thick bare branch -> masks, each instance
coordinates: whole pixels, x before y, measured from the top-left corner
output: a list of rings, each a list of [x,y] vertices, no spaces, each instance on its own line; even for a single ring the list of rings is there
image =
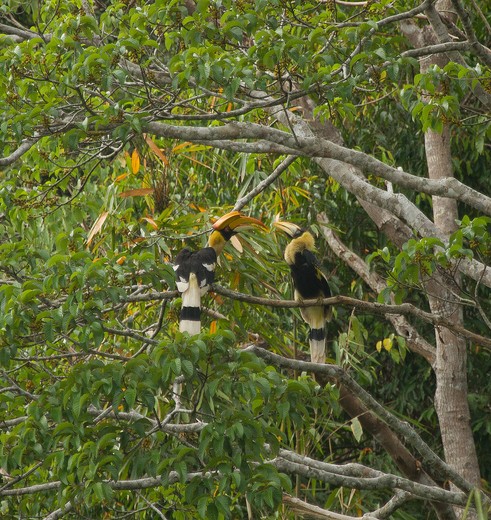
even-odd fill
[[[325,520],[354,520],[356,517],[329,511],[323,508],[314,505],[293,496],[284,494],[283,497],[283,503],[298,516],[312,519]],[[369,514],[363,516],[363,520],[380,520],[376,517]]]
[[[458,505],[465,506],[468,500],[468,494],[461,492],[451,492],[436,486],[429,486],[417,483],[405,478],[375,470],[362,465],[353,463],[342,465],[330,464],[301,455],[288,450],[280,449],[277,457],[270,462],[281,470],[302,475],[306,477],[319,479],[335,486],[345,486],[357,489],[388,489],[408,491],[416,498],[426,500],[441,501]]]
[[[446,53],[452,51],[464,51],[468,50],[472,45],[468,42],[449,42],[440,44],[430,45],[425,47],[410,49],[401,53],[401,57],[418,57],[427,56],[433,54]]]
[[[409,424],[396,417],[381,405],[340,367],[336,365],[313,363],[286,358],[252,344],[244,349],[252,352],[273,365],[291,370],[304,371],[309,373],[322,374],[326,377],[343,385],[356,395],[364,405],[382,419],[402,438],[422,456],[422,465],[429,475],[437,481],[450,480],[458,487],[469,493],[474,487],[464,479],[436,455]]]
[[[489,67],[491,66],[491,51],[479,42],[476,36],[468,11],[460,0],[451,0],[452,3],[461,21],[468,39],[476,55]]]
[[[0,34],[11,35],[9,36],[14,36],[21,39],[21,41],[36,38],[40,35],[30,30],[20,28],[5,24],[0,23]]]
[[[26,139],[20,144],[16,150],[15,150],[9,155],[0,159],[0,166],[7,166],[13,163],[24,155],[39,139]]]
[[[344,147],[322,138],[302,135],[293,135],[287,132],[258,124],[233,122],[219,127],[188,127],[169,125],[157,122],[148,122],[146,130],[161,137],[184,139],[191,141],[207,141],[245,139],[260,139],[272,142],[286,147],[291,150],[297,150],[306,156],[318,158],[328,158],[350,164],[367,173],[375,174],[387,180],[395,185],[432,195],[442,196],[459,200],[491,216],[491,198],[486,196],[454,179],[432,180],[415,176],[388,165],[364,153]],[[387,197],[387,193],[382,190],[376,190],[372,185],[371,194],[378,193],[379,202],[386,204],[390,203],[390,199],[399,199],[401,195],[396,194],[392,197]],[[357,182],[361,183],[367,191],[370,184],[358,177]],[[392,206],[399,206],[392,202]],[[353,178],[352,183],[356,182]]]

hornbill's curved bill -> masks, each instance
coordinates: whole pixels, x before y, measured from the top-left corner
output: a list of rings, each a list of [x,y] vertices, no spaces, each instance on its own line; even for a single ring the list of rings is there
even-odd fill
[[[267,228],[260,220],[245,216],[237,211],[232,211],[221,217],[212,225],[213,229],[208,241],[208,246],[200,250],[193,252],[186,248],[180,251],[175,259],[174,268],[176,275],[176,285],[178,290],[182,295],[182,304],[180,320],[180,331],[194,335],[200,333],[201,296],[207,292],[215,277],[215,269],[218,256],[222,251],[226,243],[237,233],[242,229],[254,226]]]
[[[308,230],[290,222],[276,220],[273,225],[284,232],[292,239],[285,249],[284,256],[286,263],[290,266],[293,282],[295,300],[300,301],[310,299],[321,299],[331,296],[329,285],[326,277],[320,268],[318,260],[314,254],[315,248],[314,237]],[[331,315],[331,308],[325,305],[300,308],[301,316],[310,327],[309,340],[311,356],[311,361],[317,363],[325,363],[326,335],[325,326]]]

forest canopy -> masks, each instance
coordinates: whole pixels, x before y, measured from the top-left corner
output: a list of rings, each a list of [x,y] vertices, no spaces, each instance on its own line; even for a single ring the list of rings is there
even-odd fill
[[[491,443],[491,266],[491,29],[485,5],[473,0],[361,0],[243,0],[37,0],[4,0],[0,8],[0,457],[0,518],[207,518],[304,518],[487,519],[490,509]],[[180,250],[205,248],[225,215],[240,213],[264,224],[232,230],[216,264],[214,278],[201,296],[200,334],[179,331],[184,295],[174,264]],[[283,251],[295,237],[278,231],[278,221],[286,221],[311,234],[316,246],[308,250],[324,288],[314,299],[298,298]],[[325,363],[311,361],[309,343],[317,337],[306,309],[327,309]]]

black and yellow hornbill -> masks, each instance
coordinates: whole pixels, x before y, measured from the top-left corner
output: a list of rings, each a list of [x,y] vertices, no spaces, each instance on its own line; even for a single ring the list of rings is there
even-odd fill
[[[284,256],[286,263],[290,266],[294,289],[294,299],[298,301],[310,299],[321,299],[331,296],[330,290],[326,276],[321,270],[317,259],[314,253],[315,249],[314,237],[308,230],[290,222],[276,220],[273,225],[283,231],[292,239],[285,249]],[[304,320],[310,327],[309,339],[311,358],[311,362],[325,363],[326,337],[326,321],[330,319],[331,313],[330,307],[325,305],[305,307],[300,309],[301,315]]]
[[[180,331],[194,335],[200,333],[201,298],[209,289],[214,280],[217,260],[225,245],[232,237],[242,229],[252,226],[267,227],[259,220],[245,216],[237,211],[232,211],[221,217],[212,225],[213,229],[208,241],[208,246],[197,251],[191,251],[185,248],[178,253],[175,259],[174,268],[176,275],[176,285],[178,290],[182,295],[182,305],[180,319]]]

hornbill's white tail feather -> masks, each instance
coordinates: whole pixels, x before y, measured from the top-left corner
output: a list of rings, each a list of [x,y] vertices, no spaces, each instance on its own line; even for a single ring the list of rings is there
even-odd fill
[[[298,301],[310,299],[322,299],[331,295],[326,276],[321,270],[317,259],[314,254],[315,249],[314,238],[309,231],[289,222],[276,221],[274,225],[283,231],[292,239],[285,249],[284,258],[290,268],[294,287],[294,298]],[[309,338],[311,361],[317,363],[325,363],[326,351],[326,321],[330,320],[331,310],[329,306],[322,305],[300,308],[301,316],[310,327]]]
[[[201,323],[201,292],[196,275],[195,273],[190,273],[186,289],[182,293],[182,304],[180,318],[180,332],[187,332],[191,335],[195,335],[200,333]]]
[[[311,358],[311,361],[315,363],[325,363],[326,353],[326,320],[324,306],[315,306],[309,307],[301,308],[301,315],[305,322],[310,326],[309,337],[309,342]]]
[[[195,335],[200,333],[201,297],[207,292],[214,281],[217,258],[222,251],[227,241],[243,227],[256,226],[265,227],[263,223],[256,219],[244,216],[239,211],[233,211],[223,216],[212,225],[214,229],[209,238],[207,247],[193,252],[186,248],[180,251],[175,259],[176,287],[182,295],[182,305],[180,321],[180,331]]]

